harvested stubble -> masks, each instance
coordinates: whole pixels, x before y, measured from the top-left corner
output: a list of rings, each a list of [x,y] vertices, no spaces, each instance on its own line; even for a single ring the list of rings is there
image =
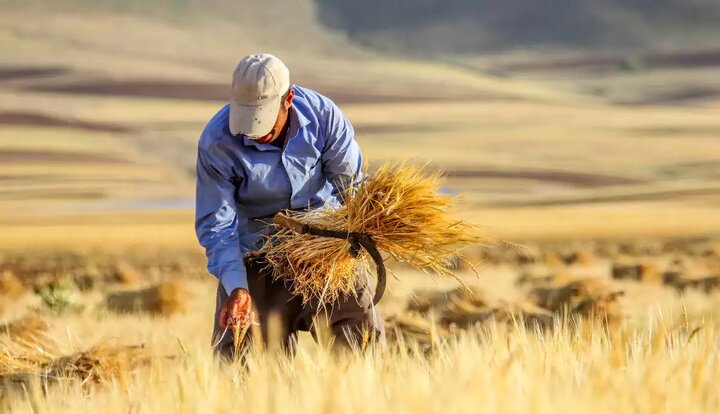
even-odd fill
[[[113,293],[108,296],[106,301],[108,308],[116,312],[123,313],[144,312],[168,316],[181,313],[186,310],[191,295],[189,289],[183,281],[166,281],[145,289],[134,291],[128,291]]]
[[[720,275],[712,275],[714,276],[696,277],[680,277],[668,283],[666,283],[674,287],[680,292],[684,292],[686,289],[691,288],[701,290],[708,294],[713,292],[715,290],[720,289]]]
[[[480,243],[488,239],[479,234],[476,227],[453,217],[449,210],[456,202],[456,198],[440,193],[441,178],[439,173],[406,164],[385,164],[373,173],[354,190],[352,185],[344,194],[345,205],[306,212],[290,212],[293,218],[314,227],[338,231],[363,233],[372,237],[378,248],[399,261],[425,271],[433,271],[441,275],[451,275],[457,257],[464,258],[458,252],[461,247]],[[342,294],[352,294],[357,286],[358,268],[369,264],[367,252],[361,251],[357,258],[351,255],[348,242],[344,240],[297,234],[279,227],[276,233],[269,237],[258,253],[264,254],[272,267],[274,279],[291,280],[293,292],[302,297],[305,302],[316,299],[323,303],[330,303]]]

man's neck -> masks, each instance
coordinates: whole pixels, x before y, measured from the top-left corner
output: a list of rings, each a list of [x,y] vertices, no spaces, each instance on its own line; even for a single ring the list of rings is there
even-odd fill
[[[280,133],[274,140],[270,142],[270,144],[282,149],[284,146],[288,138],[288,132],[290,124],[290,118],[292,115],[292,109],[288,110],[288,115],[285,120],[285,123]]]

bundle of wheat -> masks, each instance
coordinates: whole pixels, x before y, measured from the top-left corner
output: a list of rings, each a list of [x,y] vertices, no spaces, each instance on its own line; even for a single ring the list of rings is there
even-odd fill
[[[137,270],[131,265],[125,261],[119,260],[114,263],[114,277],[116,281],[122,284],[127,285],[135,285],[139,283],[143,278]]]
[[[44,367],[44,372],[48,377],[77,378],[84,384],[90,382],[96,384],[106,383],[114,379],[118,379],[134,368],[149,362],[149,358],[143,346],[116,346],[105,343],[100,343],[85,351],[57,358]]]
[[[9,305],[18,300],[25,294],[26,288],[19,278],[10,270],[4,270],[0,275],[0,313],[4,312]]]
[[[430,290],[424,290],[414,291],[405,308],[409,311],[413,311],[422,313],[426,313],[431,310],[439,311],[456,306],[465,307],[469,306],[483,308],[488,306],[488,299],[484,291],[476,286],[461,286],[454,289],[446,291]]]
[[[184,281],[166,281],[145,289],[134,291],[126,291],[113,293],[107,296],[106,302],[109,308],[114,311],[121,313],[144,312],[168,316],[184,312],[187,308],[190,297],[190,291]]]
[[[604,321],[618,321],[622,316],[622,310],[618,298],[623,295],[622,291],[614,290],[603,280],[595,278],[586,278],[572,281],[561,285],[551,285],[538,287],[530,291],[529,302],[555,313],[567,313],[591,317]]]
[[[450,338],[451,332],[444,328],[435,324],[428,319],[416,314],[410,313],[404,313],[387,318],[385,322],[388,339],[393,342],[401,340],[416,343],[422,347],[428,347],[434,342]]]
[[[354,189],[353,185],[343,193],[345,205],[291,214],[296,220],[314,227],[345,232],[355,232],[369,235],[380,249],[397,260],[426,271],[430,270],[442,275],[451,275],[461,247],[489,240],[480,235],[476,227],[453,217],[448,209],[455,204],[457,198],[441,193],[440,174],[406,164],[386,164],[378,169]],[[264,254],[273,269],[274,278],[292,281],[293,292],[307,301],[317,299],[322,303],[332,302],[342,294],[351,294],[357,285],[358,267],[367,265],[368,255],[363,250],[356,258],[350,253],[348,241],[340,239],[324,238],[298,233],[280,227],[276,233],[268,237],[259,254]]]
[[[405,307],[408,312],[417,312],[421,314],[427,314],[432,312],[442,326],[448,328],[464,328],[489,319],[493,316],[495,310],[490,305],[484,291],[475,286],[463,286],[447,291],[415,291]]]
[[[33,379],[40,379],[44,381],[53,381],[61,379],[78,379],[83,385],[90,384],[102,384],[121,377],[136,368],[148,364],[151,360],[147,350],[142,346],[119,346],[106,343],[100,343],[84,351],[62,356],[55,343],[49,342],[17,342],[14,347],[7,347],[0,350],[0,383],[21,383]]]
[[[0,334],[7,334],[12,340],[32,340],[45,333],[49,328],[47,321],[35,313],[30,313],[22,318],[10,321],[0,326]]]

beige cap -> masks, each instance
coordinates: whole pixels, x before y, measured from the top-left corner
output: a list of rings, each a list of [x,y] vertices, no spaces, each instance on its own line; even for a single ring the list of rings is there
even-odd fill
[[[233,135],[243,134],[253,138],[261,137],[269,133],[275,123],[279,111],[281,98],[289,89],[290,85],[288,68],[276,57],[270,54],[256,54],[243,57],[234,71],[231,92],[231,97],[229,119],[229,128]]]

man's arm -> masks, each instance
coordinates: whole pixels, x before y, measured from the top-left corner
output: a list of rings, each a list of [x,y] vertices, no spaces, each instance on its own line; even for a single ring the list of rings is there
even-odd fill
[[[217,158],[211,153],[199,147],[196,168],[196,205],[195,226],[198,239],[201,245],[205,248],[208,261],[207,270],[221,281],[229,296],[235,288],[248,289],[246,271],[243,261],[244,252],[240,248],[238,229],[239,220],[248,220],[236,211],[234,198],[235,186]]]
[[[348,119],[334,103],[330,102],[326,123],[325,146],[322,155],[322,161],[323,171],[333,187],[333,194],[341,203],[344,190],[351,186],[356,187],[362,180],[362,165],[363,161],[360,148],[354,137],[354,130]]]

